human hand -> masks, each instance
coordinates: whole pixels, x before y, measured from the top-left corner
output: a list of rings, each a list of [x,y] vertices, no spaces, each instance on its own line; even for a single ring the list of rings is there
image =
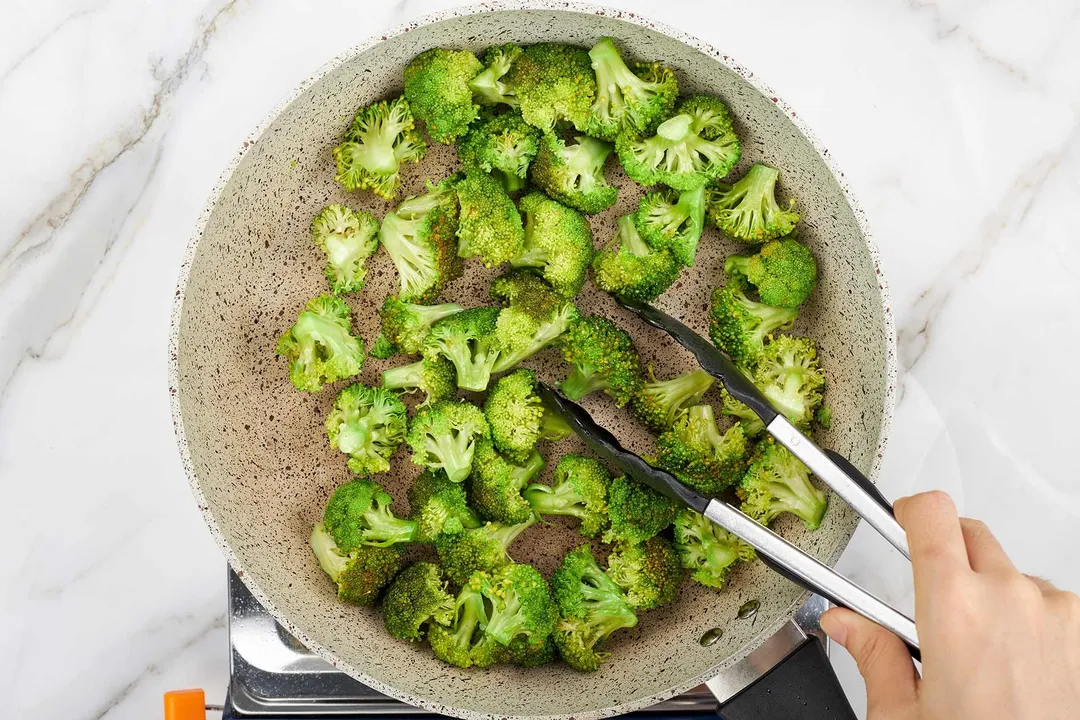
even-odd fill
[[[851,653],[867,685],[867,720],[985,720],[992,718],[1044,720],[1080,718],[1080,598],[1045,581],[1023,575],[1014,566],[985,524],[959,516],[951,498],[940,490],[897,500],[894,511],[908,538],[914,575],[915,615],[922,658],[921,679],[903,642],[892,633],[842,607],[828,611],[820,621],[826,633]]]

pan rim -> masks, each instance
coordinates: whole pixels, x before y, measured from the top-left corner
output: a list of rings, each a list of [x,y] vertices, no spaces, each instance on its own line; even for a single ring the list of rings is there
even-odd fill
[[[183,304],[194,258],[212,213],[244,156],[290,104],[303,95],[320,80],[362,52],[419,27],[451,19],[487,13],[524,10],[549,10],[612,18],[627,22],[665,35],[713,58],[765,97],[770,99],[811,145],[839,185],[843,198],[852,212],[875,269],[882,306],[882,318],[885,341],[885,390],[877,445],[868,475],[873,482],[878,478],[892,423],[898,371],[896,331],[888,283],[882,268],[881,256],[866,216],[843,174],[827,149],[796,112],[764,82],[734,59],[690,34],[636,13],[594,4],[556,0],[497,0],[447,9],[415,18],[367,39],[330,59],[272,108],[259,125],[244,140],[218,178],[199,217],[185,249],[171,310],[168,367],[170,408],[180,456],[189,485],[205,523],[228,562],[255,597],[286,630],[328,663],[381,693],[426,710],[472,720],[502,718],[506,716],[459,708],[417,698],[371,677],[358,668],[344,662],[282,614],[253,579],[248,576],[220,528],[201,489],[188,446],[179,400],[179,342]],[[770,636],[779,630],[811,594],[805,591],[772,624],[765,626],[741,647],[703,673],[672,686],[661,693],[631,699],[619,704],[570,714],[526,715],[516,716],[533,720],[592,720],[643,709],[696,687],[744,658]],[[850,542],[850,536],[825,561],[833,566]]]

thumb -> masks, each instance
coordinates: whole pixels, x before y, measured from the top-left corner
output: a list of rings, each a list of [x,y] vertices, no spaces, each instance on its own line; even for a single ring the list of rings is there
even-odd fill
[[[917,697],[917,673],[909,652],[900,638],[880,626],[845,608],[833,608],[823,615],[819,624],[832,640],[844,647],[853,657],[866,684],[868,717],[905,717],[900,713],[905,709],[914,707]]]

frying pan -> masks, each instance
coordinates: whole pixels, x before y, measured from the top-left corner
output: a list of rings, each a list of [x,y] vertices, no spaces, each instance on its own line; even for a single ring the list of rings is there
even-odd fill
[[[473,6],[436,14],[360,44],[313,75],[249,137],[225,172],[196,227],[182,269],[172,322],[169,384],[180,451],[194,495],[213,535],[243,581],[288,631],[338,668],[381,692],[426,709],[461,717],[601,717],[640,709],[694,687],[744,657],[782,627],[805,599],[805,592],[756,562],[739,566],[723,593],[686,582],[676,602],[643,615],[638,627],[610,640],[611,659],[593,674],[578,673],[561,664],[527,670],[510,667],[461,670],[439,663],[425,647],[396,640],[385,632],[378,611],[340,603],[308,547],[308,536],[333,488],[349,478],[343,456],[329,448],[322,423],[341,384],[317,394],[298,392],[288,383],[285,363],[274,355],[275,343],[307,299],[325,291],[322,255],[309,239],[309,221],[326,204],[339,201],[381,216],[394,205],[367,193],[346,193],[334,183],[332,150],[357,108],[400,91],[402,69],[412,57],[431,46],[482,48],[495,43],[553,41],[589,46],[600,36],[614,36],[630,57],[661,60],[676,70],[683,93],[712,92],[731,106],[745,152],[741,171],[755,161],[781,168],[781,195],[799,199],[800,237],[812,246],[820,266],[820,285],[794,329],[819,340],[834,423],[819,439],[874,477],[884,445],[893,403],[895,338],[877,254],[856,204],[824,150],[783,102],[722,52],[634,14],[564,2],[520,1]],[[722,281],[723,256],[737,248],[709,229],[700,243],[697,262],[656,305],[703,333],[709,292]],[[693,367],[691,357],[660,332],[638,323],[589,283],[578,301],[583,310],[608,315],[628,330],[659,378]],[[820,529],[812,533],[785,518],[776,524],[779,533],[830,565],[844,550],[859,519],[834,497]],[[531,527],[510,550],[514,558],[550,573],[564,552],[582,541],[572,524],[552,523]],[[391,262],[383,252],[371,259],[367,287],[347,298],[354,311],[354,329],[371,344],[378,331],[377,308],[398,282]],[[633,451],[649,453],[652,441],[638,424],[604,397],[588,397],[585,406]],[[426,177],[440,178],[457,168],[453,149],[433,144],[423,164],[407,167],[400,196],[421,192]],[[590,219],[598,245],[614,235],[616,217],[633,210],[641,193],[611,161],[607,176],[622,187],[617,207]],[[492,272],[471,261],[463,277],[448,286],[442,299],[484,305]],[[378,478],[395,497],[395,512],[406,513],[405,490],[418,472],[402,449],[390,473]],[[556,353],[549,351],[530,363],[545,381],[566,375]],[[374,385],[388,363],[369,358],[359,379]],[[573,438],[545,450],[551,458],[584,448]],[[752,618],[738,618],[738,609],[752,599],[760,604]],[[703,646],[702,635],[721,628],[720,640]]]

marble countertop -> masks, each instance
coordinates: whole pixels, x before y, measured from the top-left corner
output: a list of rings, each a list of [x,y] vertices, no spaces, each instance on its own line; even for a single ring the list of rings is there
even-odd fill
[[[228,672],[225,630],[225,566],[190,497],[175,446],[165,388],[168,318],[181,256],[209,191],[241,140],[290,90],[326,61],[371,34],[454,3],[450,0],[399,0],[385,3],[265,1],[150,3],[133,0],[8,3],[0,30],[0,394],[0,544],[0,690],[9,718],[156,718],[165,689],[202,685],[212,702],[223,699]],[[871,220],[891,285],[902,359],[899,401],[880,485],[890,498],[936,487],[951,492],[964,513],[986,520],[1022,569],[1080,590],[1080,565],[1075,560],[1080,491],[1071,454],[1075,420],[1061,404],[1080,390],[1051,366],[1080,350],[1080,252],[1074,223],[1080,192],[1080,7],[1065,0],[1026,3],[989,0],[913,0],[723,3],[619,0],[618,5],[696,34],[752,69],[794,106],[834,154]],[[911,608],[910,579],[905,563],[871,530],[862,527],[839,564],[841,570],[894,603]],[[862,685],[842,650],[834,660],[857,708],[864,705]]]

